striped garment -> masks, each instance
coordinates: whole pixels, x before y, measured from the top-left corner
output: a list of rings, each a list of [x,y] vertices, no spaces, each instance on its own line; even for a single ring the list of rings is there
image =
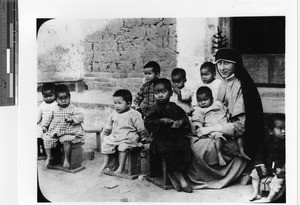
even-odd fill
[[[46,149],[48,149],[56,146],[57,139],[59,139],[61,143],[72,140],[76,137],[82,137],[84,134],[81,123],[82,125],[84,118],[84,117],[83,113],[75,106],[71,104],[68,107],[64,108],[57,106],[42,120],[41,125],[43,127],[47,128],[47,132],[43,134],[44,144]],[[67,118],[71,119],[75,122],[73,123],[69,123],[64,120]]]

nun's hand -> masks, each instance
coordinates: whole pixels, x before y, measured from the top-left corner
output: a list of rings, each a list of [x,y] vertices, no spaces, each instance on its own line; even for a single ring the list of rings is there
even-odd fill
[[[201,127],[197,129],[196,132],[198,137],[203,137],[201,136],[207,135],[212,132],[211,128],[209,127]]]

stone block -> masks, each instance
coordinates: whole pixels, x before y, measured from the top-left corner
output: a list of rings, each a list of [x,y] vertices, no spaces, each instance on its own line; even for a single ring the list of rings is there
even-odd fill
[[[154,42],[149,41],[145,42],[145,50],[152,51],[156,51],[157,50],[157,46],[155,42]]]
[[[102,63],[102,62],[98,64],[98,68],[97,71],[104,72],[108,71],[107,70],[107,67],[110,65],[106,63]]]
[[[171,25],[176,24],[176,18],[164,18],[163,21],[163,23],[167,25]]]
[[[125,18],[124,21],[124,26],[126,27],[133,28],[131,27],[141,26],[142,24],[143,23],[141,18]]]
[[[93,51],[99,51],[100,49],[100,44],[97,42],[96,41],[93,45]]]
[[[160,37],[161,36],[168,36],[169,34],[169,27],[167,26],[163,26],[161,27],[157,30],[157,31]]]
[[[128,78],[144,78],[144,74],[140,72],[131,72],[128,74]]]
[[[123,19],[116,19],[112,21],[108,24],[110,25],[107,25],[107,32],[110,34],[115,35],[119,35],[124,33],[123,24]]]
[[[146,29],[143,27],[133,27],[130,33],[131,33],[133,39],[134,38],[144,38],[146,34]]]
[[[92,65],[92,69],[93,71],[97,71],[99,69],[99,65],[98,62],[93,62]]]
[[[160,18],[142,18],[143,23],[147,25],[155,25],[164,19]]]
[[[128,76],[128,74],[126,73],[113,73],[112,76],[114,78],[127,78]]]
[[[120,71],[124,71],[123,72],[125,71],[128,72],[133,69],[133,66],[131,62],[127,61],[123,61],[119,64],[118,65],[118,69],[119,67]]]
[[[93,42],[98,42],[103,38],[102,33],[102,31],[96,31],[96,32],[90,35],[86,38],[88,42],[95,43]]]
[[[84,42],[84,48],[86,52],[91,52],[93,49],[93,43],[89,42],[85,41],[87,42]]]
[[[145,28],[146,34],[145,38],[150,38],[148,39],[152,38],[156,38],[155,37],[157,33],[157,27],[153,25],[150,26]]]

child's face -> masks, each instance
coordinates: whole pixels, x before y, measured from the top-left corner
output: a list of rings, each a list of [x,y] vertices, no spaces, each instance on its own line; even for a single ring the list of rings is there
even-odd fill
[[[211,83],[215,78],[215,73],[211,73],[209,69],[206,67],[205,67],[200,70],[201,78],[201,79],[205,85],[206,84]]]
[[[131,102],[127,102],[122,98],[124,97],[118,96],[114,97],[113,98],[114,102],[114,106],[117,113],[122,113],[129,109],[130,105],[131,107]]]
[[[55,95],[53,91],[51,90],[44,90],[46,91],[42,91],[44,92],[42,93],[44,101],[48,104],[49,104],[55,101]]]
[[[185,85],[186,79],[183,79],[181,75],[175,75],[173,76],[172,77],[172,82],[174,85],[175,86],[179,89],[182,89]]]
[[[154,86],[154,93],[155,99],[158,104],[163,104],[168,103],[172,94],[172,92],[170,90],[166,89],[164,85],[162,84],[158,84]]]
[[[222,78],[227,78],[229,77],[234,73],[235,65],[234,63],[223,60],[219,60],[217,63],[217,67],[218,71]]]
[[[281,120],[275,120],[274,123],[274,128],[270,130],[270,135],[271,135],[276,138],[279,139],[280,139],[284,140],[285,138],[285,121]]]
[[[156,73],[154,72],[152,67],[148,68],[144,68],[143,72],[144,72],[146,82],[150,82],[158,78],[159,77],[159,73]]]
[[[58,92],[57,99],[57,105],[60,107],[64,108],[69,106],[70,104],[70,97],[67,93],[63,92],[59,93]]]
[[[198,106],[202,108],[206,108],[212,105],[213,101],[213,99],[208,96],[208,95],[204,93],[202,94],[197,95],[197,100]]]

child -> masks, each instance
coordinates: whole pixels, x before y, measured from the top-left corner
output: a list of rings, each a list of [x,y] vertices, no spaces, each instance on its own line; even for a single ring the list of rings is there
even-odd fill
[[[195,131],[198,136],[201,137],[201,134],[198,135],[198,130],[200,127],[211,126],[218,124],[223,124],[228,123],[229,115],[228,109],[219,101],[214,101],[211,89],[205,86],[203,86],[198,89],[196,93],[198,105],[200,107],[196,107],[192,117],[192,123],[195,128]],[[222,140],[226,140],[226,139],[221,132],[212,132],[206,135],[214,140],[219,163],[222,166],[227,165],[222,155],[221,150],[223,144]],[[239,156],[249,160],[251,159],[244,153],[243,142],[242,136],[237,139],[239,151]]]
[[[52,83],[44,83],[42,87],[42,91],[43,101],[38,107],[37,125],[38,125],[37,129],[38,145],[38,153],[41,154],[44,152],[44,147],[42,138],[43,134],[42,128],[40,124],[43,118],[50,112],[51,112],[56,105],[54,90],[55,85]]]
[[[252,177],[252,185],[254,190],[252,195],[250,201],[256,200],[261,198],[260,191],[260,183],[261,179],[268,176],[272,176],[270,187],[270,192],[267,198],[267,201],[270,202],[274,200],[278,197],[280,192],[284,190],[285,184],[285,115],[277,113],[270,116],[268,120],[268,131],[269,135],[261,145],[256,157],[255,166],[250,176]]]
[[[170,102],[174,102],[175,103],[179,106],[185,111],[187,115],[190,115],[192,111],[192,107],[191,103],[192,99],[192,93],[190,89],[185,86],[186,81],[187,81],[186,77],[186,73],[184,69],[180,68],[176,68],[172,71],[171,76],[171,77],[173,85],[173,92],[174,90],[172,97],[170,98]]]
[[[115,110],[110,116],[109,119],[108,124],[104,130],[103,142],[101,145],[101,153],[104,154],[104,162],[100,170],[100,174],[108,167],[109,159],[109,155],[110,155],[116,152],[116,148],[119,152],[119,166],[115,173],[116,175],[120,175],[124,169],[125,165],[126,155],[126,149],[133,147],[139,147],[143,145],[138,140],[143,139],[146,137],[146,132],[143,121],[141,113],[133,109],[129,109],[132,103],[132,96],[130,91],[121,89],[116,91],[113,95]]]
[[[187,165],[190,159],[190,147],[187,135],[190,130],[189,120],[183,109],[178,106],[174,103],[169,101],[172,94],[172,89],[171,82],[164,78],[162,78],[157,80],[153,83],[156,102],[151,108],[145,119],[145,126],[147,130],[153,134],[153,139],[150,144],[150,151],[154,156],[158,156],[165,159],[169,177],[176,190],[179,191],[192,192],[192,189],[190,185],[183,176],[182,173],[186,171]]]
[[[83,114],[77,107],[70,103],[70,93],[68,87],[65,85],[58,85],[55,89],[55,95],[57,104],[54,108],[42,121],[41,125],[44,133],[43,136],[47,158],[45,162],[46,167],[48,166],[50,161],[52,158],[51,152],[51,148],[55,147],[58,139],[63,145],[64,151],[64,158],[63,167],[70,167],[69,159],[70,155],[70,141],[71,141],[78,137],[83,137],[84,132],[81,125],[83,122],[84,118]]]
[[[212,93],[215,100],[217,98],[218,90],[221,80],[216,78],[216,70],[215,65],[211,62],[205,62],[201,65],[200,70],[200,74],[202,82],[198,87],[205,86],[209,87],[212,91]],[[197,104],[196,93],[195,93],[192,100],[192,104],[193,106],[197,106]]]
[[[153,61],[149,61],[144,67],[143,71],[145,76],[145,81],[146,81],[139,90],[134,99],[133,103],[132,108],[136,109],[136,108],[140,109],[143,116],[144,117],[145,117],[149,110],[151,105],[155,104],[155,100],[153,92],[153,81],[159,78],[160,74],[160,67],[158,63]]]

